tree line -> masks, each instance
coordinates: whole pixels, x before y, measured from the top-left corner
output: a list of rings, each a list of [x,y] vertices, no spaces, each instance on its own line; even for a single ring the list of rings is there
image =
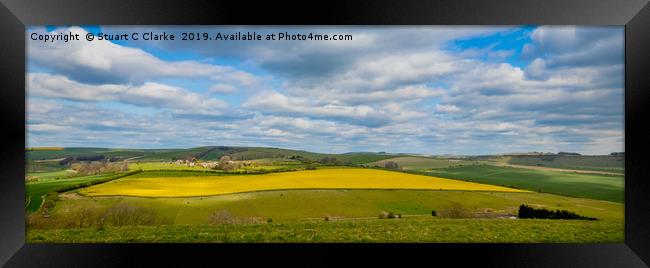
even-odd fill
[[[520,219],[569,219],[592,220],[597,220],[596,218],[588,217],[579,215],[573,212],[565,210],[556,210],[554,211],[545,209],[545,208],[538,209],[522,204],[519,208],[518,215]]]

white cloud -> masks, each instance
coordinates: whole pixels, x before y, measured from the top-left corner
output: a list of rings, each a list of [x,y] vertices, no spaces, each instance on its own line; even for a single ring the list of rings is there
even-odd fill
[[[356,38],[354,42],[250,42],[184,43],[174,42],[128,43],[141,49],[101,42],[81,42],[65,44],[30,44],[28,55],[31,63],[28,78],[28,127],[35,131],[29,141],[43,144],[60,142],[66,144],[99,146],[112,140],[121,144],[144,144],[151,146],[245,145],[286,147],[319,151],[380,151],[439,153],[462,153],[555,150],[607,153],[622,145],[623,87],[623,62],[617,53],[622,50],[622,30],[607,31],[569,27],[539,27],[531,33],[532,42],[524,47],[522,62],[531,62],[526,66],[519,67],[502,61],[511,56],[512,50],[496,50],[491,46],[460,51],[443,49],[447,41],[501,31],[506,28],[438,27],[359,27],[351,30]],[[215,58],[203,61],[168,61],[148,52],[158,50],[191,52]],[[143,114],[115,109],[101,110],[96,103],[117,102],[144,107],[154,107],[154,113]],[[224,55],[242,61],[238,66],[245,66],[270,76],[261,77],[230,66],[206,64]],[[173,86],[184,82],[191,84],[184,88]],[[328,27],[339,32],[346,32],[346,28]],[[248,116],[227,116],[243,112]],[[214,96],[232,94],[221,99]],[[75,138],[61,134],[64,130]],[[58,99],[74,100],[73,104]],[[53,102],[41,102],[48,97]]]
[[[71,42],[44,42],[32,41],[28,42],[28,50],[29,60],[33,61],[40,66],[51,69],[55,73],[62,74],[79,81],[96,84],[101,83],[110,83],[114,84],[127,83],[141,83],[150,79],[175,77],[186,78],[204,78],[225,83],[229,83],[246,86],[254,85],[261,79],[249,73],[238,70],[232,67],[201,63],[189,60],[177,61],[165,61],[141,49],[123,46],[104,40],[95,40],[89,43],[84,40]],[[66,33],[70,32],[84,37],[88,32],[79,27],[71,27],[67,28],[59,28],[48,34]],[[37,28],[31,32],[45,34],[49,33],[42,28]]]
[[[79,83],[61,75],[53,75],[42,73],[28,73],[27,89],[29,96],[35,96],[66,99],[68,100],[100,102],[105,101],[115,101],[135,105],[170,109],[175,112],[184,113],[213,114],[221,114],[223,109],[227,108],[228,104],[224,101],[219,99],[205,97],[193,92],[177,87],[157,83],[149,82],[139,86],[112,84],[95,85]]]
[[[416,111],[409,110],[402,105],[393,102],[374,107],[366,105],[344,105],[328,103],[324,104],[314,103],[311,99],[296,97],[288,97],[280,93],[273,91],[263,92],[248,99],[243,105],[244,108],[254,109],[263,113],[281,115],[305,116],[318,119],[330,119],[362,125],[376,126],[411,120],[424,117],[427,115]]]
[[[455,113],[460,111],[460,107],[459,109],[456,105],[450,104],[444,105],[446,104],[437,104],[436,107],[436,111],[446,113]]]
[[[526,67],[525,72],[526,77],[532,79],[541,79],[545,78],[546,65],[543,59],[539,58],[537,58],[531,63]]]

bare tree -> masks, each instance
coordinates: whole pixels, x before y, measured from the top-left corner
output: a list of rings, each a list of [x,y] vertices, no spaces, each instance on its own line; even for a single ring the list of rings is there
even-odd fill
[[[398,169],[400,168],[398,164],[399,163],[397,163],[393,161],[388,161],[384,163],[384,167],[390,169]]]
[[[449,207],[446,208],[440,211],[440,216],[444,218],[471,218],[472,216],[471,212],[469,211],[465,208],[460,203],[456,202],[452,202]]]
[[[221,157],[218,164],[218,168],[219,168],[226,171],[228,170],[232,170],[237,168],[237,166],[232,160],[230,156],[226,155]]]

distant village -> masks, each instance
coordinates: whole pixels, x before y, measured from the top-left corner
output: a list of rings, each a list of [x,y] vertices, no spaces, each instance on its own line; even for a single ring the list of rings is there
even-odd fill
[[[181,166],[193,167],[197,166],[205,168],[214,169],[231,170],[238,169],[244,167],[252,167],[256,166],[256,163],[251,161],[235,161],[230,158],[230,156],[223,156],[217,161],[201,161],[194,157],[188,160],[186,159],[176,160],[169,163]]]

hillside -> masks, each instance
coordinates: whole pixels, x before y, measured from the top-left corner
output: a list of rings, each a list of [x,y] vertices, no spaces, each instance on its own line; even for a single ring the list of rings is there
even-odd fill
[[[25,152],[29,165],[36,168],[35,172],[44,171],[53,171],[63,168],[68,161],[93,161],[110,159],[114,161],[126,160],[135,161],[171,161],[184,159],[217,160],[224,155],[228,155],[235,160],[248,160],[282,158],[310,161],[320,161],[327,157],[331,161],[337,161],[344,164],[362,164],[394,157],[386,154],[362,152],[339,154],[327,154],[296,150],[278,148],[254,147],[210,146],[199,147],[184,149],[119,149],[97,148],[64,148],[60,150],[29,150]]]
[[[624,156],[598,155],[599,156],[575,155],[567,155],[555,154],[553,155],[516,155],[504,157],[504,160],[509,164],[535,166],[539,166],[555,168],[559,168],[583,170],[590,170],[616,172],[622,173],[624,170]]]

